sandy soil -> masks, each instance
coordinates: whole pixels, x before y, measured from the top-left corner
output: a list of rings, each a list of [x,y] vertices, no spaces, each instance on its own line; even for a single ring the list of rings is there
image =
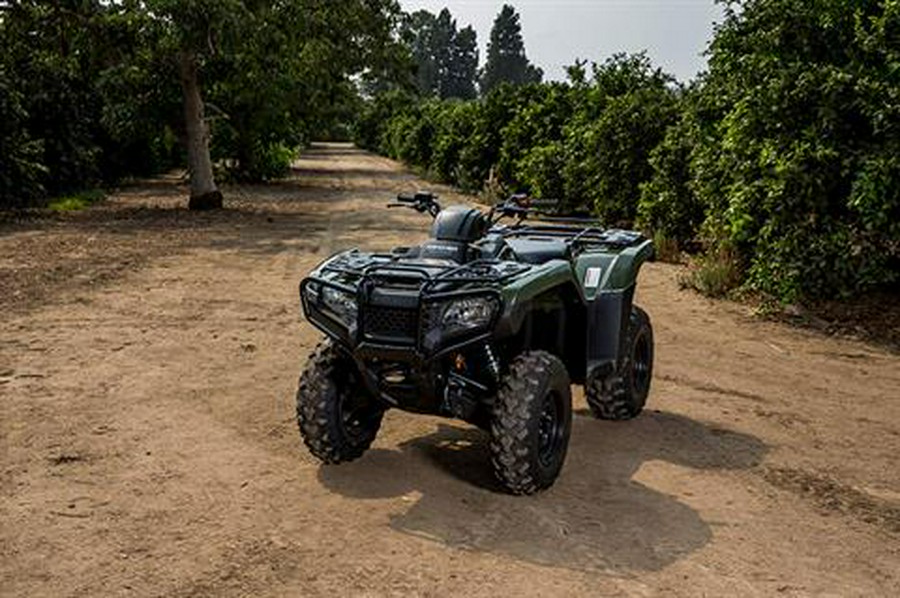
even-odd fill
[[[185,192],[177,181],[163,180],[122,190],[107,204],[72,216],[6,223],[0,229],[0,591],[3,596],[316,596],[357,595],[900,596],[900,356],[875,347],[756,320],[738,305],[709,301],[677,288],[678,267],[651,263],[642,274],[637,298],[653,317],[657,340],[657,368],[649,410],[633,422],[609,423],[591,420],[579,395],[569,459],[555,488],[534,498],[514,498],[496,492],[481,433],[461,423],[390,412],[373,449],[356,464],[320,468],[302,446],[292,417],[296,376],[319,335],[299,316],[295,283],[330,251],[353,245],[387,247],[420,239],[427,227],[418,215],[382,208],[392,194],[421,184],[393,163],[340,145],[316,147],[299,162],[296,176],[276,186],[229,188],[228,211],[198,216],[176,208]]]

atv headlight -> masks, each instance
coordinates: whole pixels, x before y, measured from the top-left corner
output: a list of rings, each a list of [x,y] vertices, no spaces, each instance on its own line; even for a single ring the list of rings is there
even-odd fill
[[[355,328],[358,315],[358,309],[356,298],[348,293],[328,286],[323,286],[320,291],[321,303],[329,312],[346,326],[351,329]]]
[[[450,334],[480,329],[487,327],[495,316],[498,306],[497,299],[489,295],[479,297],[469,297],[452,301],[445,309],[441,318],[441,327],[445,333]]]

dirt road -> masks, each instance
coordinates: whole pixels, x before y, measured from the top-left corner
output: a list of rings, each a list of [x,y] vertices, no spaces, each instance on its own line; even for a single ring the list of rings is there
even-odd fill
[[[174,180],[127,188],[106,205],[69,217],[0,226],[0,444],[0,593],[4,596],[320,596],[359,595],[900,596],[900,355],[752,319],[740,305],[709,301],[677,288],[677,267],[651,263],[642,274],[637,298],[654,319],[658,365],[648,412],[630,423],[608,423],[591,420],[580,397],[567,464],[555,488],[534,498],[514,498],[496,492],[482,435],[465,424],[390,412],[372,451],[355,464],[321,468],[302,447],[293,418],[296,376],[319,335],[299,317],[295,283],[330,251],[353,245],[386,247],[421,239],[427,224],[419,216],[382,208],[392,194],[421,184],[393,163],[343,146],[318,146],[299,162],[296,176],[278,185],[229,189],[229,211],[200,217],[173,208],[185,192]]]

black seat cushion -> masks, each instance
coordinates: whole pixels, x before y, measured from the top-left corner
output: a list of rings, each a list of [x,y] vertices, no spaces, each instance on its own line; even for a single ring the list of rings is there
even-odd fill
[[[554,259],[562,259],[567,260],[570,256],[570,246],[563,241],[558,239],[543,238],[531,239],[508,239],[507,242],[520,261],[531,264],[541,264]]]

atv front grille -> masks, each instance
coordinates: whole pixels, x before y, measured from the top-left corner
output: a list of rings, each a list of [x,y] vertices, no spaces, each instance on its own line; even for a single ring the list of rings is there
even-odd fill
[[[363,323],[365,336],[370,339],[414,344],[416,339],[418,328],[418,310],[376,306],[368,306],[364,311]]]

